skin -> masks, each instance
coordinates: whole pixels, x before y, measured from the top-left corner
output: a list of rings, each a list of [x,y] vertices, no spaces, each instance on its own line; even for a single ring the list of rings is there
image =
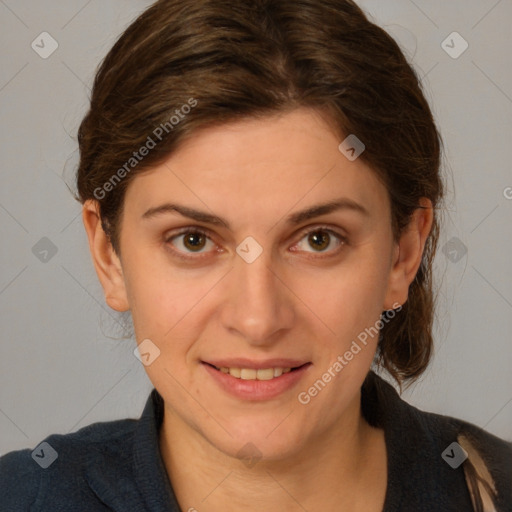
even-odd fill
[[[100,225],[96,201],[84,203],[83,218],[95,267],[110,307],[118,311],[131,311],[137,343],[148,338],[160,349],[160,355],[145,370],[166,404],[160,438],[161,453],[182,511],[269,510],[382,510],[387,484],[387,458],[383,431],[369,426],[360,413],[360,388],[372,362],[378,339],[374,338],[305,406],[296,397],[319,379],[365,328],[375,325],[382,311],[404,303],[418,267],[432,222],[431,203],[425,198],[397,243],[392,238],[389,194],[371,169],[359,158],[351,163],[337,148],[342,139],[317,111],[301,108],[289,113],[203,129],[186,142],[161,165],[137,176],[128,187],[121,224],[120,256],[114,252]],[[222,391],[200,363],[207,359],[238,356],[258,360],[274,357],[298,358],[312,363],[297,385],[272,400],[256,401],[236,399]],[[287,216],[310,206],[341,198],[353,200],[367,209],[367,215],[346,208],[291,226],[286,224]],[[200,222],[169,212],[143,219],[144,212],[169,201],[223,217],[231,228]],[[264,250],[254,262],[248,263],[235,252],[238,245],[250,235]],[[261,457],[251,468],[236,453],[249,442],[256,447]],[[207,229],[208,237],[198,236],[196,249],[176,233],[182,228]],[[334,233],[320,249],[307,235],[327,228],[345,238],[341,243]],[[175,255],[179,253],[193,257],[187,261]]]

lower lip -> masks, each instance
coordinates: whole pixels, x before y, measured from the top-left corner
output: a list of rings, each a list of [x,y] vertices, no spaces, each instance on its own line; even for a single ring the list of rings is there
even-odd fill
[[[223,390],[235,397],[240,399],[257,401],[268,400],[274,398],[292,388],[300,380],[311,365],[311,363],[304,365],[296,370],[288,372],[270,380],[243,380],[222,372],[203,362],[203,366]]]

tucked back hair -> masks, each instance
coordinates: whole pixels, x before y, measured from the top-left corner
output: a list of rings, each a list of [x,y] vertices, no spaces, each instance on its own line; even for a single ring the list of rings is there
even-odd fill
[[[394,237],[399,236],[422,197],[430,199],[434,206],[434,222],[417,275],[410,287],[408,300],[399,313],[381,329],[376,361],[393,376],[401,387],[405,381],[413,382],[425,371],[431,357],[434,306],[431,270],[439,233],[438,209],[444,192],[440,172],[441,140],[418,78],[394,40],[385,31],[368,20],[360,8],[350,0],[159,0],[140,15],[121,36],[103,61],[95,78],[89,110],[78,129],[80,160],[77,176],[78,199],[82,202],[89,199],[97,199],[103,226],[115,250],[119,253],[119,228],[125,190],[136,175],[161,163],[187,138],[193,137],[198,129],[251,117],[261,117],[289,111],[301,107],[313,107],[325,114],[342,141],[348,134],[355,134],[367,147],[361,156],[386,186],[390,199]],[[144,146],[157,128],[166,123],[167,128],[158,144],[136,165],[126,166],[135,151]],[[177,110],[191,103],[191,99],[197,103],[194,109],[175,123],[168,123]],[[104,186],[123,165],[125,170],[113,186]]]

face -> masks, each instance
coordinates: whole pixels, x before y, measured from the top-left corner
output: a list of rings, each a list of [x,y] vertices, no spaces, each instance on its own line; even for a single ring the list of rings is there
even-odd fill
[[[358,419],[361,384],[370,368],[378,340],[372,335],[383,311],[403,302],[408,284],[392,234],[389,198],[385,187],[362,160],[349,161],[338,149],[341,140],[315,111],[302,109],[261,120],[251,119],[198,132],[161,165],[135,178],[127,189],[120,233],[120,271],[122,278],[111,290],[110,299],[120,309],[131,309],[137,343],[146,340],[147,375],[166,402],[166,417],[225,454],[235,455],[249,442],[269,459],[287,456]]]

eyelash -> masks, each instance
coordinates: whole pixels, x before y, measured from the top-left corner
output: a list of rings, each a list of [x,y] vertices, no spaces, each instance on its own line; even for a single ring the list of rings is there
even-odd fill
[[[306,236],[313,233],[322,232],[332,235],[338,239],[340,244],[339,244],[338,248],[330,251],[324,251],[318,253],[318,256],[308,256],[308,258],[315,259],[322,259],[336,256],[340,252],[342,248],[348,244],[347,238],[339,233],[333,230],[328,226],[320,225],[310,229],[306,229],[301,232],[297,244]],[[172,245],[171,241],[183,235],[190,234],[199,234],[204,236],[213,242],[208,231],[198,227],[188,227],[177,232],[165,237],[165,243]],[[198,253],[194,256],[185,256],[183,252],[175,249],[169,249],[178,257],[187,261],[196,261],[208,257],[208,253]],[[327,252],[327,256],[322,255]]]

